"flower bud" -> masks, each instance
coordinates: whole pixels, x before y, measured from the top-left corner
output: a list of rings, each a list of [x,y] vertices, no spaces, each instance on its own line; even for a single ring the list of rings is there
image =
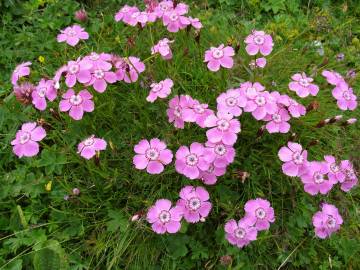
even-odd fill
[[[75,12],[75,19],[77,19],[79,21],[83,22],[87,21],[88,18],[87,13],[84,9],[82,9]]]
[[[26,82],[25,83],[18,85],[14,86],[14,87],[13,91],[16,98],[19,102],[25,105],[31,104],[32,100],[32,93],[35,89],[35,87],[33,84]]]
[[[76,196],[78,196],[80,194],[80,190],[78,188],[74,188],[72,191],[72,194]]]

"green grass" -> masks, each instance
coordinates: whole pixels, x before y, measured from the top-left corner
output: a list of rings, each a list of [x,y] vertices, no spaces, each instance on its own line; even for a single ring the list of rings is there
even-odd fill
[[[274,90],[295,97],[287,88],[290,76],[299,71],[316,74],[316,81],[320,86],[320,95],[299,101],[306,105],[315,100],[320,104],[319,109],[291,122],[291,132],[296,134],[299,142],[309,149],[309,160],[321,160],[324,154],[332,154],[341,159],[352,159],[358,169],[360,148],[358,124],[345,128],[335,124],[319,129],[314,127],[320,120],[342,114],[345,118],[360,117],[359,111],[341,113],[331,95],[331,88],[320,75],[322,69],[335,69],[344,75],[350,67],[359,72],[360,46],[356,40],[360,34],[359,19],[360,9],[352,2],[345,13],[344,6],[322,4],[318,1],[310,5],[299,5],[293,14],[288,6],[277,11],[253,1],[249,3],[232,1],[199,1],[197,6],[192,5],[190,14],[201,19],[204,25],[199,44],[195,41],[193,31],[171,34],[158,22],[141,30],[113,22],[113,16],[122,1],[92,1],[86,6],[91,18],[85,26],[90,35],[90,39],[74,48],[55,42],[59,30],[74,22],[73,14],[80,6],[74,1],[51,1],[42,7],[36,0],[19,4],[17,14],[8,7],[2,15],[0,66],[3,71],[0,75],[0,173],[0,269],[46,269],[45,258],[52,258],[52,269],[228,269],[219,263],[222,256],[230,255],[233,260],[230,269],[359,269],[359,188],[344,194],[337,185],[327,196],[311,196],[304,192],[300,179],[287,177],[281,173],[281,163],[277,156],[278,149],[288,141],[290,134],[265,134],[258,138],[256,133],[262,124],[246,112],[240,118],[242,129],[236,145],[236,158],[215,186],[207,186],[214,208],[205,223],[183,225],[181,232],[176,235],[157,236],[143,218],[140,222],[131,223],[129,219],[135,213],[145,210],[161,197],[177,201],[179,190],[185,185],[201,185],[200,181],[192,181],[176,173],[173,165],[167,166],[162,174],[153,176],[132,166],[133,148],[140,139],[158,137],[165,141],[174,153],[180,145],[189,145],[192,141],[206,142],[205,131],[193,124],[186,124],[185,130],[177,130],[168,122],[166,114],[168,100],[157,100],[153,105],[146,101],[149,83],[169,77],[176,83],[171,95],[188,94],[215,109],[217,95],[248,80],[260,81],[269,90]],[[16,64],[22,61],[33,61],[32,78],[35,83],[43,76],[52,77],[56,69],[68,61],[87,54],[92,51],[116,53],[123,56],[133,55],[145,59],[146,70],[135,84],[117,83],[108,87],[104,94],[94,93],[95,111],[84,115],[83,121],[74,121],[65,113],[58,121],[47,109],[44,113],[19,104],[13,95],[9,77]],[[231,246],[224,238],[223,226],[227,219],[242,217],[245,202],[256,197],[264,197],[271,201],[276,213],[276,221],[267,232],[260,232],[258,240],[241,250]],[[51,127],[45,140],[41,141],[42,151],[37,157],[19,159],[12,154],[10,143],[22,122],[44,119]],[[251,59],[245,53],[243,39],[254,27],[267,30],[275,39],[275,48],[264,71],[249,74],[244,68]],[[320,240],[314,237],[311,218],[323,201],[335,204],[344,218],[344,223],[339,233],[326,240]],[[207,70],[202,58],[206,49],[229,41],[241,46],[233,69],[213,73]],[[100,154],[100,167],[77,156],[76,149],[78,142],[92,134],[105,138],[109,144],[108,149]],[[150,57],[150,46],[165,36],[175,40],[172,46],[174,57],[170,62]],[[321,57],[311,45],[314,40],[322,40],[326,54]],[[77,186],[82,194],[67,201],[62,198]],[[243,184],[238,177],[238,171],[247,171],[251,175]],[[358,77],[352,81],[355,92],[360,95]],[[337,62],[335,56],[339,52],[345,53],[345,61]],[[135,47],[127,44],[127,37],[135,39]],[[44,186],[52,180],[51,191],[46,191]],[[59,98],[49,106],[57,110]],[[45,57],[45,63],[39,63],[38,56]],[[319,140],[318,144],[308,147],[313,140]]]

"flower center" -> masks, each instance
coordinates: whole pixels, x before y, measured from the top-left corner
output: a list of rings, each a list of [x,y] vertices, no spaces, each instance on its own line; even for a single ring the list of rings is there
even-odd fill
[[[153,92],[159,92],[162,88],[163,86],[161,82],[156,84],[155,84],[152,89]]]
[[[299,80],[299,84],[303,86],[304,87],[310,86],[309,85],[309,83],[307,79],[302,78]]]
[[[218,155],[222,156],[226,154],[227,150],[225,146],[226,145],[220,144],[216,145],[214,148],[214,152]]]
[[[164,3],[161,3],[159,4],[161,11],[167,11],[168,10],[168,6]]]
[[[303,164],[304,159],[300,152],[296,151],[298,152],[294,152],[292,158],[294,163],[297,165]]]
[[[171,219],[171,215],[169,211],[163,210],[162,210],[159,215],[159,220],[163,223],[168,223]]]
[[[98,69],[94,71],[94,76],[98,79],[102,79],[104,76],[104,71],[102,69]]]
[[[100,57],[97,53],[93,52],[92,52],[89,57],[89,59],[93,61],[97,61]]]
[[[344,91],[343,94],[344,99],[347,100],[351,100],[351,96],[349,92],[348,91]]]
[[[244,229],[242,228],[238,228],[237,230],[236,228],[234,235],[235,233],[235,237],[239,239],[243,239],[246,235],[246,233]]]
[[[159,152],[158,150],[153,148],[150,148],[146,150],[145,155],[147,159],[152,160],[157,160],[159,156]]]
[[[194,107],[194,111],[199,114],[205,113],[204,112],[205,110],[202,105],[195,105]]]
[[[262,36],[255,36],[254,39],[255,44],[260,45],[264,44],[264,37]]]
[[[255,102],[258,106],[262,106],[266,104],[266,100],[265,97],[261,96],[257,96],[255,100]]]
[[[336,224],[336,219],[331,216],[329,216],[326,222],[327,227],[330,229],[331,229],[335,228]]]
[[[229,121],[225,119],[219,119],[221,120],[217,121],[217,128],[222,131],[225,131],[229,129],[230,125]]]
[[[266,213],[264,209],[260,207],[261,208],[256,209],[255,213],[256,217],[260,219],[264,219],[266,217]]]
[[[72,29],[68,30],[67,34],[69,37],[73,37],[76,36],[76,31]]]
[[[95,143],[94,136],[92,136],[88,138],[83,142],[84,146],[90,146],[94,144]]]
[[[188,200],[187,205],[190,210],[194,211],[198,210],[201,206],[201,200],[197,197],[193,197]]]
[[[345,172],[347,178],[352,179],[356,178],[356,175],[353,169],[347,169]]]
[[[194,166],[198,163],[199,159],[197,155],[193,154],[188,154],[190,155],[186,156],[186,164],[190,166]]]
[[[42,87],[38,90],[38,94],[40,97],[44,97],[45,96],[46,88]]]
[[[69,72],[72,74],[76,74],[79,70],[80,68],[78,64],[74,64],[69,67]]]
[[[339,166],[335,163],[332,163],[330,166],[330,170],[335,173],[339,172],[340,170]]]
[[[319,172],[315,172],[313,176],[314,181],[315,183],[320,184],[324,182],[325,181],[324,176],[324,175]]]
[[[173,21],[177,21],[178,19],[178,15],[174,13],[170,15],[170,20]]]
[[[181,110],[180,106],[176,106],[174,109],[174,115],[177,117],[181,117]]]
[[[22,132],[24,133],[20,135],[20,144],[24,144],[30,140],[31,136],[29,132]]]
[[[237,105],[237,99],[233,97],[229,97],[225,100],[226,104],[230,107],[234,107],[233,106]]]
[[[278,114],[273,114],[272,117],[273,121],[277,123],[280,123],[281,121],[281,116]]]
[[[79,95],[72,95],[70,99],[70,103],[73,105],[80,105],[82,102],[82,97]]]
[[[217,48],[213,50],[212,55],[215,59],[219,59],[219,58],[223,57],[224,53],[223,54],[223,50]]]

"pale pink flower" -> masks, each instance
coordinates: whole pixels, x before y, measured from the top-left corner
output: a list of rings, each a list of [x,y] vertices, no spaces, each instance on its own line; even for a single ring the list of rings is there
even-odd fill
[[[156,16],[155,13],[152,13],[137,11],[133,12],[132,12],[130,16],[131,18],[128,23],[128,24],[132,26],[136,26],[136,24],[140,24],[143,28],[148,22],[153,22],[156,20]]]
[[[266,66],[267,62],[266,58],[262,57],[260,58],[256,58],[256,59],[251,61],[249,64],[249,65],[251,69],[260,68],[264,68]]]
[[[111,55],[107,53],[101,53],[99,54],[95,52],[93,52],[86,56],[85,56],[83,60],[86,61],[90,62],[92,66],[92,70],[99,68],[105,70],[110,70],[112,66],[111,62],[112,60],[112,55]]]
[[[158,18],[162,18],[165,13],[173,10],[173,1],[171,0],[164,0],[159,3],[157,7],[155,7],[154,13],[156,14]]]
[[[216,116],[212,115],[208,116],[205,122],[206,127],[213,127],[206,132],[207,137],[209,142],[215,143],[222,142],[227,145],[234,145],[237,139],[237,133],[241,132],[241,127],[240,123],[237,119],[233,119],[232,115],[228,113],[224,113],[219,111]]]
[[[242,95],[243,95],[248,99],[249,99],[253,100],[259,93],[264,91],[265,89],[265,87],[261,84],[258,82],[253,82],[255,83],[249,82],[243,82],[245,83],[241,83],[239,91],[240,91]]]
[[[121,81],[122,80],[127,83],[137,82],[139,74],[145,71],[145,65],[139,58],[132,56],[131,56],[127,58],[121,58],[115,66],[117,69],[116,73],[117,79],[117,80]]]
[[[132,17],[132,14],[136,12],[140,12],[139,11],[138,7],[125,5],[125,6],[120,9],[115,15],[115,21],[117,22],[122,21],[127,24],[132,25],[137,23],[135,18]]]
[[[173,156],[172,152],[167,147],[165,143],[157,138],[154,138],[149,141],[144,139],[140,141],[136,146],[135,144],[134,150],[136,154],[133,159],[133,163],[137,169],[141,170],[146,169],[149,174],[160,174],[164,169],[164,165],[167,165],[171,163]]]
[[[322,239],[324,239],[331,236],[331,234],[339,230],[340,226],[343,222],[343,220],[338,210],[335,206],[330,204],[324,203],[322,206],[322,210],[317,212],[313,215],[312,220],[313,225],[315,228],[315,232],[316,236]]]
[[[228,69],[232,68],[234,63],[233,58],[232,58],[235,54],[235,52],[233,48],[229,46],[224,47],[224,44],[222,44],[218,47],[212,47],[208,50],[205,53],[205,57],[204,62],[208,62],[207,66],[209,70],[215,72],[219,70],[221,66]]]
[[[32,92],[32,102],[35,108],[42,111],[46,109],[47,105],[46,98],[50,101],[54,101],[57,96],[57,92],[55,88],[54,87],[54,82],[53,80],[49,80],[41,79],[39,83],[36,87],[35,91]]]
[[[182,208],[183,216],[186,221],[190,223],[196,223],[200,221],[200,219],[204,219],[208,216],[210,211],[211,211],[212,205],[209,201],[209,194],[204,187],[200,187],[186,186],[181,189],[179,194],[180,198],[177,202],[178,207]]]
[[[345,176],[346,178],[345,172],[340,168],[344,166],[342,166],[336,162],[335,156],[327,155],[324,157],[325,162],[328,167],[328,178],[334,183],[340,182],[341,183],[345,181]]]
[[[350,191],[353,187],[357,185],[358,181],[358,178],[352,164],[349,160],[344,160],[342,161],[341,162],[341,169],[345,174],[345,181],[341,183],[341,187],[339,188],[345,192],[346,192]]]
[[[171,93],[171,89],[173,86],[174,85],[172,80],[168,78],[164,80],[163,80],[158,83],[152,83],[150,92],[146,99],[146,100],[150,102],[154,102],[157,98],[165,98]]]
[[[278,107],[274,98],[266,91],[263,92],[259,92],[254,98],[255,99],[248,100],[246,105],[244,109],[245,112],[251,112],[254,118],[258,120],[262,120],[266,117],[267,113],[271,115],[274,114],[278,111]]]
[[[289,89],[296,92],[297,95],[302,98],[307,97],[310,93],[313,97],[317,95],[319,91],[319,87],[316,85],[311,82],[313,82],[313,78],[309,77],[307,77],[305,73],[299,73],[295,74],[291,77],[293,81],[289,83]]]
[[[115,72],[111,71],[111,65],[106,68],[103,68],[98,66],[94,66],[91,71],[92,78],[91,79],[87,84],[88,85],[92,85],[95,90],[100,93],[102,93],[106,90],[108,82],[110,84],[117,82],[117,76]]]
[[[210,163],[209,168],[205,171],[200,171],[200,173],[198,179],[202,180],[203,183],[207,185],[214,185],[217,181],[217,177],[224,175],[226,172],[226,167],[217,167],[213,164],[215,163]]]
[[[292,142],[288,142],[287,146],[288,147],[284,146],[279,150],[278,155],[279,159],[285,163],[282,165],[282,169],[283,173],[289,176],[300,176],[304,173],[306,172],[307,166],[307,151],[302,149],[302,147],[300,144]]]
[[[238,89],[230,89],[225,92],[226,93],[222,93],[216,98],[217,104],[217,110],[225,113],[229,113],[233,115],[234,116],[239,116],[243,113],[241,108],[245,107],[247,102],[247,98],[243,95],[241,93]]]
[[[257,230],[253,225],[251,220],[245,217],[236,222],[234,219],[229,220],[225,225],[226,238],[229,242],[229,243],[238,247],[238,248],[242,248],[247,245],[252,241],[256,240],[257,236]]]
[[[186,95],[181,95],[180,97],[176,96],[169,101],[169,107],[167,110],[167,114],[169,123],[170,123],[174,122],[174,126],[181,129],[184,128],[184,109],[186,109],[191,108],[194,102],[194,101],[190,96]],[[189,119],[192,118],[196,119],[195,113],[188,109],[186,117]]]
[[[81,156],[88,160],[95,156],[97,152],[101,151],[106,149],[107,145],[106,141],[104,139],[96,138],[95,135],[91,135],[90,137],[84,140],[78,144],[78,149],[77,153]]]
[[[182,146],[178,149],[176,153],[176,157],[175,168],[178,173],[182,174],[191,179],[195,179],[199,177],[201,171],[206,171],[209,167],[209,163],[207,159],[204,146],[199,143],[195,142],[190,145],[190,148],[186,146]]]
[[[267,34],[263,31],[259,31],[253,30],[252,33],[245,38],[245,43],[247,44],[245,49],[249,55],[256,55],[260,50],[260,53],[264,56],[266,56],[270,54],[273,48],[273,40],[271,36]]]
[[[175,41],[165,38],[161,40],[155,45],[151,48],[151,54],[159,53],[162,57],[162,58],[166,60],[170,60],[172,57],[172,52],[169,44],[173,43]]]
[[[293,99],[289,98],[289,105],[287,107],[288,110],[292,117],[293,117],[297,118],[302,116],[306,114],[306,110],[305,106],[304,106]]]
[[[353,89],[349,87],[348,83],[342,82],[344,83],[340,83],[333,89],[332,93],[333,97],[337,100],[337,104],[340,109],[343,110],[355,110],[357,106],[357,98],[354,94]]]
[[[336,182],[327,178],[327,174],[329,173],[329,169],[326,163],[322,162],[313,161],[307,163],[307,171],[303,174],[300,176],[301,180],[304,184],[304,190],[308,193],[314,196],[320,192],[323,195],[328,193]]]
[[[182,218],[182,209],[179,207],[171,207],[171,201],[164,199],[158,199],[155,203],[149,210],[147,214],[147,221],[152,224],[153,231],[159,234],[163,234],[167,232],[170,233],[175,233],[179,231],[181,227],[181,223],[180,222]]]
[[[214,111],[208,108],[208,104],[201,104],[198,100],[194,100],[194,103],[193,103],[191,108],[195,114],[195,121],[201,128],[205,128],[205,121],[208,116],[213,115],[214,115]]]
[[[275,220],[274,210],[271,206],[269,201],[259,198],[255,198],[257,199],[247,201],[247,202],[244,207],[244,209],[246,213],[246,217],[251,221],[258,231],[267,230],[270,228],[270,223],[273,223]]]
[[[336,86],[341,83],[344,83],[345,81],[343,77],[338,73],[334,71],[325,70],[322,72],[322,76],[326,79],[328,83]]]
[[[20,158],[24,156],[27,157],[31,157],[37,155],[39,151],[39,146],[38,142],[46,137],[46,131],[41,126],[37,126],[36,122],[29,122],[23,124],[20,130],[17,131],[15,139],[11,141],[11,145],[13,145],[13,153]]]
[[[197,18],[188,17],[189,21],[190,19],[191,26],[195,28],[196,29],[201,29],[203,26],[199,19]]]
[[[60,111],[64,112],[69,111],[69,116],[75,120],[81,120],[83,116],[84,111],[87,112],[92,112],[94,109],[94,104],[92,100],[92,94],[85,89],[76,94],[73,89],[69,89],[66,93],[62,95],[63,100],[60,101],[59,106]]]
[[[68,27],[63,30],[59,31],[61,32],[57,37],[57,41],[60,42],[66,42],[68,45],[73,46],[77,45],[78,44],[80,40],[86,40],[89,38],[89,34],[85,31],[85,29],[78,25],[74,25]]]
[[[191,23],[189,19],[182,15],[186,14],[187,10],[178,5],[175,9],[169,11],[164,13],[162,17],[164,26],[167,26],[167,30],[170,32],[177,32],[181,29],[188,27],[186,26],[191,24]]]
[[[235,154],[235,150],[232,146],[226,145],[221,142],[215,143],[209,141],[205,143],[206,149],[205,149],[208,161],[214,164],[215,167],[226,168],[226,166],[233,162],[234,160]]]
[[[75,61],[69,61],[66,67],[65,84],[69,87],[73,87],[76,83],[77,81],[83,84],[89,83],[88,82],[92,79],[90,70],[92,66],[91,62],[87,61],[86,59],[82,60],[79,58]],[[60,73],[61,71],[60,76],[63,71],[61,68],[59,71]]]
[[[21,78],[29,75],[30,73],[30,67],[32,63],[30,62],[24,62],[26,63],[22,63],[17,66],[16,67],[12,74],[11,78],[11,82],[13,85],[17,85],[17,81]]]
[[[269,133],[287,133],[290,129],[290,124],[286,121],[289,121],[291,117],[290,116],[287,110],[283,108],[278,108],[278,109],[275,113],[267,115],[264,119],[264,120],[269,122],[266,125],[266,129],[267,129]]]

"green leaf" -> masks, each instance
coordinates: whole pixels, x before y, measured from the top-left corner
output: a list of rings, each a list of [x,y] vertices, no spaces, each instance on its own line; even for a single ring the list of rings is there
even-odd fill
[[[128,221],[128,220],[124,215],[123,213],[117,210],[109,210],[108,215],[108,216],[110,219],[111,220],[106,223],[107,225],[107,230],[111,232],[116,232],[114,231],[120,230],[120,232],[125,232],[128,226],[129,226]]]
[[[34,269],[37,270],[47,270],[51,269],[52,270],[56,270],[60,269],[60,257],[58,253],[57,253],[53,250],[48,248],[44,248],[35,253],[33,261]]]

